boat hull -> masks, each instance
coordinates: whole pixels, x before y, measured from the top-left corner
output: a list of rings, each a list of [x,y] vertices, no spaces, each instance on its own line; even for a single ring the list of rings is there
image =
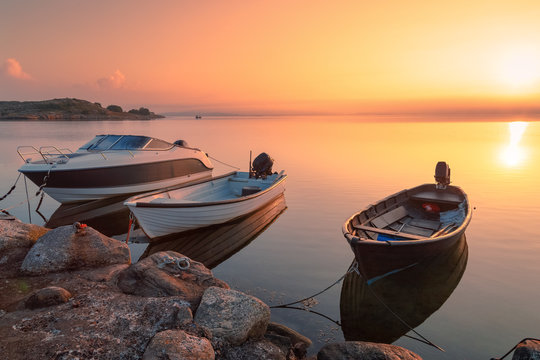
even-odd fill
[[[453,246],[431,258],[369,284],[355,272],[348,272],[343,281],[340,299],[340,313],[343,334],[347,341],[363,341],[383,343],[392,343],[410,331],[410,327],[414,328],[420,325],[444,304],[458,285],[466,269],[468,257],[468,249],[466,239],[463,235]],[[399,315],[399,319],[387,309],[389,308]]]
[[[97,200],[124,195],[126,196],[155,190],[167,187],[173,187],[203,179],[210,178],[212,174],[212,170],[207,170],[200,172],[186,175],[173,178],[169,178],[164,180],[145,183],[139,183],[122,186],[102,187],[71,187],[67,188],[61,187],[46,187],[43,189],[50,197],[63,204],[82,202]]]
[[[264,206],[285,192],[285,177],[281,177],[275,184],[259,193],[234,200],[180,204],[159,204],[139,203],[135,200],[129,200],[125,203],[136,218],[139,224],[147,236],[152,239],[155,239],[184,232],[190,230],[228,222],[251,213]]]
[[[365,241],[361,241],[356,243],[351,243],[351,247],[353,251],[358,264],[359,271],[365,279],[372,282],[391,274],[407,268],[432,257],[436,256],[452,247],[464,234],[465,228],[449,237],[444,238],[440,240],[426,241],[413,244],[405,244],[397,242],[378,243]]]
[[[70,203],[97,200],[116,196],[134,194],[156,190],[161,188],[175,186],[201,179],[211,177],[212,169],[207,167],[199,159],[172,159],[170,160],[104,167],[64,169],[61,165],[40,165],[26,164],[18,170],[38,186],[43,185],[45,176],[48,178],[43,189],[47,194],[60,203]]]

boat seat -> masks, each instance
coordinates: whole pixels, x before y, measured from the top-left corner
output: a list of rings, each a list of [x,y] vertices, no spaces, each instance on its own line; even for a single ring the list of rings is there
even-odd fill
[[[156,198],[151,200],[150,203],[192,203],[195,201],[183,199],[160,198]]]
[[[415,240],[425,239],[427,237],[423,236],[415,235],[396,231],[383,229],[369,226],[361,225],[355,225],[354,228],[358,230],[370,231],[371,232],[375,233],[388,235],[395,236],[399,238]]]
[[[415,218],[413,218],[409,223],[409,225],[434,230],[434,231],[438,230],[441,224],[439,221],[423,219]]]
[[[408,215],[407,209],[403,206],[397,208],[381,215],[371,220],[371,224],[377,228],[383,229],[391,224],[396,222]]]
[[[451,204],[456,205],[461,203],[464,199],[459,195],[447,192],[437,191],[425,191],[417,193],[411,196],[411,199],[422,201],[442,203]]]
[[[401,230],[401,232],[425,237],[429,237],[433,234],[433,230],[410,225],[409,224],[405,224]]]

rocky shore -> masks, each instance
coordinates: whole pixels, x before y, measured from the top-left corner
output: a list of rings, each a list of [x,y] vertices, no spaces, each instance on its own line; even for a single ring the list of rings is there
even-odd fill
[[[0,120],[125,120],[129,119],[144,120],[165,117],[151,112],[145,108],[133,109],[126,112],[118,105],[110,105],[104,108],[98,103],[93,103],[84,100],[68,98],[39,101],[0,101]]]
[[[132,265],[130,250],[124,242],[109,238],[89,227],[79,226],[65,226],[50,230],[39,226],[26,224],[12,217],[0,216],[0,354],[7,359],[274,359],[421,359],[418,355],[398,346],[361,342],[344,342],[325,345],[316,355],[307,356],[311,340],[282,325],[270,322],[270,309],[265,303],[254,297],[232,289],[224,282],[214,277],[211,271],[202,264],[173,251],[158,252]]]

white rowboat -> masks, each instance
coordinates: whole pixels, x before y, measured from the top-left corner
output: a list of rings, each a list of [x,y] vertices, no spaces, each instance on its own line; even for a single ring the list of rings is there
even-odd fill
[[[274,173],[263,178],[249,177],[249,172],[234,172],[187,186],[174,189],[167,189],[156,192],[131,197],[124,203],[134,215],[142,229],[149,238],[153,239],[190,230],[227,222],[248,214],[262,207],[280,195],[285,191],[285,182],[287,175]]]

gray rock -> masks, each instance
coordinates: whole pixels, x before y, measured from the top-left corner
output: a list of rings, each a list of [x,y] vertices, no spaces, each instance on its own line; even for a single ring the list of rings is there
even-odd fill
[[[11,220],[0,219],[0,278],[11,277],[15,277],[22,262],[30,249],[34,244],[38,238],[45,234],[49,230],[40,226],[30,224],[26,224],[16,219],[8,218]]]
[[[96,282],[104,282],[115,281],[120,272],[128,268],[130,264],[116,264],[118,265],[105,266],[107,267],[92,269],[94,270],[81,274],[85,279]]]
[[[32,275],[36,275],[67,270],[71,270],[92,267],[101,267],[116,264],[130,264],[130,252],[126,243],[108,237],[89,227],[82,230],[78,230],[70,225],[60,227],[50,231],[38,239],[25,258],[21,267],[21,272]]]
[[[201,263],[191,260],[188,269],[182,269],[177,265],[175,261],[184,257],[183,255],[172,251],[166,252],[159,252],[147,257],[123,271],[118,276],[118,287],[124,292],[128,294],[153,297],[172,296],[179,296],[192,304],[192,308],[195,309],[199,303],[205,289],[211,286],[216,286],[228,288],[228,285],[222,281],[214,278],[212,272]]]
[[[263,360],[287,360],[291,358],[277,346],[268,340],[263,340],[259,341],[250,341],[245,343],[240,346],[227,349],[220,358],[224,360],[250,360],[254,359]]]
[[[28,309],[33,309],[45,307],[53,306],[65,303],[69,300],[72,296],[70,292],[60,287],[51,286],[39,290],[33,293],[24,301],[23,306]]]
[[[209,340],[193,336],[181,330],[166,330],[155,335],[146,349],[143,356],[143,360],[167,359],[174,360],[215,360],[214,350]]]
[[[265,338],[277,345],[286,353],[293,352],[296,357],[301,358],[305,357],[307,353],[307,349],[312,345],[312,341],[305,336],[281,324],[270,322],[268,325],[266,335],[265,333]]]
[[[536,340],[525,340],[518,345],[513,355],[512,360],[540,360],[540,341]]]
[[[233,290],[214,287],[209,287],[204,293],[200,304],[195,316],[194,321],[200,325],[209,329],[215,339],[227,342],[233,345],[240,345],[249,338],[255,338],[262,337],[266,331],[267,326],[270,318],[270,310],[268,306],[260,300],[252,296]]]
[[[422,358],[411,351],[401,347],[393,345],[355,341],[346,342],[334,343],[326,345],[318,352],[317,357],[318,360],[350,359],[383,360],[417,360]]]
[[[188,303],[177,297],[145,298],[123,294],[110,284],[104,283],[88,283],[83,279],[78,279],[79,287],[74,297],[67,303],[52,307],[30,310],[25,309],[7,312],[0,320],[0,353],[3,359],[35,359],[37,354],[44,359],[114,359],[129,360],[142,358],[146,347],[156,333],[166,330],[179,329],[191,323],[192,316]]]

